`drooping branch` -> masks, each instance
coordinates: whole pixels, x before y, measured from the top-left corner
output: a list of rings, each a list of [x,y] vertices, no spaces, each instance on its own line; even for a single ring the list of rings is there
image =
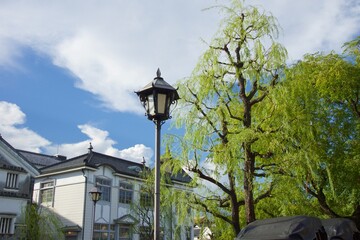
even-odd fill
[[[311,188],[309,183],[304,183],[303,185],[306,190],[309,194],[313,196],[317,199],[321,209],[322,209],[325,214],[326,214],[330,217],[335,218],[340,217],[338,214],[333,211],[327,203],[325,193],[324,195],[323,190],[321,187],[318,189],[317,190],[316,184],[312,181],[311,180],[311,184],[313,188],[313,189]]]
[[[273,183],[271,183],[269,189],[265,192],[258,196],[254,201],[255,205],[256,204],[261,200],[266,198],[271,197],[272,192],[274,184],[273,186]]]
[[[210,119],[206,113],[204,111],[199,104],[200,101],[197,96],[191,89],[192,88],[187,87],[187,88],[191,94],[191,95],[197,100],[191,103],[194,104],[196,108],[201,114],[213,129],[215,133],[217,133],[220,138],[223,138],[223,136],[220,130],[217,129],[214,122],[210,120]]]
[[[360,120],[360,109],[358,108],[358,104],[360,100],[359,99],[359,95],[357,95],[356,100],[350,100],[351,105],[355,113]]]
[[[203,200],[198,198],[194,196],[194,204],[201,206],[205,211],[206,212],[211,214],[215,217],[219,218],[230,224],[232,224],[232,220],[229,218],[218,212],[211,210],[207,204]]]
[[[200,169],[196,168],[191,168],[190,171],[196,173],[200,178],[205,180],[216,185],[217,186],[223,191],[227,194],[230,194],[230,190],[226,187],[220,182],[213,178],[203,173]]]

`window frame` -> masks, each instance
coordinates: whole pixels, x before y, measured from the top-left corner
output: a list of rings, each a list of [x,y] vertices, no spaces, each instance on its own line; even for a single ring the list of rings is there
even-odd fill
[[[94,223],[93,228],[94,229],[93,232],[94,233],[93,240],[100,240],[107,239],[114,240],[115,238],[115,225],[113,224],[98,223]],[[101,235],[98,237],[96,236]]]
[[[130,204],[133,202],[134,192],[134,184],[129,182],[124,181],[120,181],[119,184],[119,203],[122,204]]]
[[[19,188],[19,174],[14,172],[7,172],[5,187],[7,189],[11,189],[18,190]]]
[[[15,216],[12,215],[0,214],[0,236],[6,236],[13,235],[14,233],[14,220]]]
[[[39,203],[42,205],[49,206],[53,207],[54,203],[55,193],[55,180],[50,180],[46,181],[40,182],[39,195]],[[44,193],[50,193],[51,198],[50,199],[47,195],[46,198],[43,198]],[[48,198],[51,200],[49,201],[44,201],[42,200],[46,199]],[[46,184],[51,184],[49,185]]]
[[[118,239],[121,240],[131,240],[133,236],[133,226],[129,224],[119,224],[118,229],[119,230],[118,233]],[[121,237],[121,235],[119,235],[123,232],[122,229],[127,229],[128,234],[129,234],[127,238]]]
[[[112,179],[102,177],[98,176],[96,176],[95,179],[95,186],[102,192],[100,201],[111,202],[111,195],[112,183]],[[108,184],[103,183],[105,182],[108,182]]]
[[[139,226],[139,239],[144,239],[149,240],[149,238],[153,236],[153,234],[152,229],[148,226]]]
[[[146,208],[148,208],[153,207],[154,203],[154,199],[152,194],[148,192],[146,187],[141,187],[140,193],[140,197],[139,202],[140,200],[140,206]]]

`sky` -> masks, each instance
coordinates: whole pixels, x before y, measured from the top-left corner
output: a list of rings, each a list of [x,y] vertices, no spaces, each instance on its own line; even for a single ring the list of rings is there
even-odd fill
[[[52,155],[61,154],[69,158],[86,153],[91,141],[94,151],[138,162],[145,158],[148,165],[152,165],[154,155],[155,125],[145,117],[144,110],[134,92],[140,89],[155,78],[157,67],[161,70],[162,76],[168,83],[173,85],[179,80],[188,77],[216,31],[223,16],[216,8],[203,11],[212,6],[230,3],[225,0],[174,0],[170,1],[160,0],[145,1],[137,0],[128,1],[122,0],[74,0],[50,1],[28,0],[0,0],[0,135],[15,148]],[[250,0],[245,3],[255,5],[267,12],[271,12],[278,20],[282,30],[278,40],[287,48],[289,55],[289,63],[299,60],[306,53],[337,51],[341,52],[342,43],[353,39],[360,34],[360,1],[356,0]],[[171,119],[162,126],[162,136],[169,134],[181,135],[183,131],[172,128]]]

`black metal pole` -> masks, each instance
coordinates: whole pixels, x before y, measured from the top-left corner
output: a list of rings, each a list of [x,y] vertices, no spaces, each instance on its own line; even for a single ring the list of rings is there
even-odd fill
[[[93,211],[93,218],[92,231],[92,235],[93,235],[91,239],[94,239],[95,235],[95,229],[94,224],[95,226],[95,220],[96,206],[96,201],[92,201],[94,202]]]
[[[156,122],[155,141],[156,144],[155,149],[155,183],[154,202],[154,240],[160,240],[160,139],[161,125],[161,121],[156,119],[155,124]]]

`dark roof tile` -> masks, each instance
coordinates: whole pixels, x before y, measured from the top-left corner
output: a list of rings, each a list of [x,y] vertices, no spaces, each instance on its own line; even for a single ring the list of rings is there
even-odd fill
[[[17,150],[19,154],[26,158],[28,161],[34,165],[43,167],[55,164],[61,161],[56,156],[52,156],[43,154],[36,153],[22,150]]]
[[[82,155],[63,161],[57,163],[53,165],[47,166],[41,169],[41,173],[44,174],[52,173],[60,171],[69,170],[80,167],[97,167],[103,165],[107,165],[114,169],[115,173],[136,177],[141,177],[141,173],[144,168],[143,164],[130,161],[124,159],[111,156],[91,151],[90,153]],[[171,177],[173,180],[181,182],[187,183],[191,181],[191,179],[185,172],[181,172]],[[150,170],[147,166],[145,170]]]

